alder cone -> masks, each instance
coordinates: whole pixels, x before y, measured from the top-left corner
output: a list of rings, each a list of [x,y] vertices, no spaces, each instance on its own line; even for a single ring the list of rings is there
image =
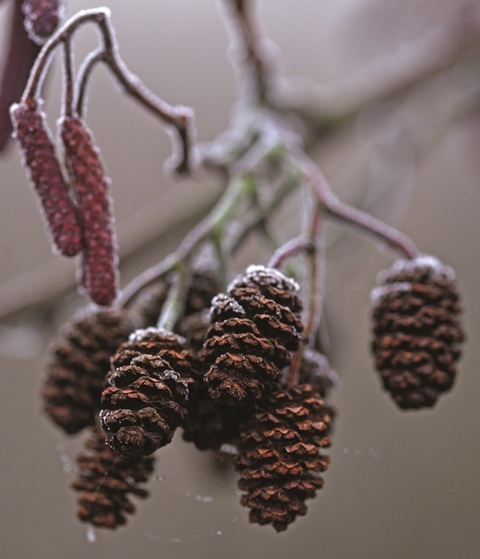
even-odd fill
[[[236,445],[242,423],[247,417],[250,410],[248,407],[231,407],[212,399],[206,385],[203,380],[203,375],[199,373],[189,378],[189,396],[186,405],[188,413],[183,425],[183,440],[193,443],[200,450],[220,450],[223,444]]]
[[[220,282],[218,273],[216,271],[207,269],[198,269],[193,272],[188,291],[185,308],[185,316],[189,316],[209,308],[212,300],[215,295],[217,295],[220,289]]]
[[[161,310],[167,298],[168,294],[169,284],[163,279],[156,283],[143,289],[136,297],[131,307],[130,307],[133,314],[138,317],[140,323],[144,328],[155,326],[158,321]]]
[[[242,475],[237,486],[246,493],[241,497],[241,504],[250,509],[249,517],[250,522],[262,525],[270,524],[278,531],[284,531],[300,515],[304,515],[307,510],[304,500],[314,497],[317,491],[324,483],[320,473],[328,468],[329,458],[321,454],[322,449],[330,446],[329,432],[331,421],[331,412],[324,404],[318,392],[308,383],[272,391],[262,402],[257,404],[253,418],[240,434],[239,454],[235,459],[235,468]]]
[[[297,284],[276,270],[257,266],[250,266],[245,273],[230,285],[226,294],[220,294],[213,299],[210,314],[213,322],[208,331],[200,355],[208,369],[204,378],[212,398],[228,405],[239,406],[246,405],[261,398],[267,386],[281,378],[283,368],[291,362],[291,352],[298,349],[303,329],[300,317],[302,306],[297,294],[299,289]]]
[[[41,395],[47,415],[68,434],[73,434],[94,423],[100,408],[100,399],[104,379],[110,367],[110,359],[120,345],[127,340],[129,335],[136,327],[127,312],[117,309],[109,309],[96,312],[82,313],[77,319],[65,326],[59,337],[52,345],[50,350],[51,356],[47,369],[48,374],[41,390]]]
[[[434,406],[439,395],[452,387],[456,374],[456,362],[460,356],[459,344],[464,340],[464,334],[459,320],[460,306],[453,270],[431,256],[422,255],[414,259],[397,261],[392,268],[379,275],[380,286],[372,291],[373,309],[373,337],[372,347],[376,366],[384,387],[401,409],[415,409]]]
[[[197,364],[193,353],[185,347],[185,340],[171,332],[150,328],[134,332],[127,342],[120,347],[117,353],[112,359],[112,367],[106,379],[107,386],[102,393],[101,425],[105,432],[107,443],[116,451],[123,455],[149,455],[172,440],[175,429],[185,420],[186,414],[185,406],[188,393],[187,383],[182,377],[189,378]]]
[[[71,484],[72,489],[82,493],[78,500],[77,516],[82,521],[101,528],[114,529],[126,523],[127,515],[135,512],[135,507],[129,498],[131,494],[141,498],[148,497],[148,492],[139,485],[148,481],[154,470],[154,457],[121,457],[106,444],[104,432],[100,428],[96,427],[85,444],[90,453],[82,453],[77,456],[76,460],[79,467],[79,475]]]

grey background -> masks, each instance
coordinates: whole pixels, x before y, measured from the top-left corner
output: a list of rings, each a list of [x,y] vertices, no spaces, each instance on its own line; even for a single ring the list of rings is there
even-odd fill
[[[462,294],[468,340],[455,389],[432,410],[402,414],[380,389],[369,355],[368,308],[370,291],[378,271],[393,261],[366,242],[343,235],[329,253],[327,308],[331,319],[332,363],[344,382],[332,397],[338,412],[325,487],[309,505],[309,512],[282,534],[247,523],[247,512],[239,506],[234,476],[213,467],[209,458],[177,439],[159,453],[157,481],[151,483],[151,498],[138,503],[138,512],[125,527],[113,533],[95,530],[96,543],[89,543],[86,528],[75,519],[75,497],[69,488],[72,464],[82,438],[65,439],[41,414],[38,395],[45,347],[55,330],[83,300],[73,295],[56,305],[53,330],[34,328],[40,317],[26,314],[1,326],[0,456],[0,557],[7,559],[146,558],[206,558],[227,555],[233,559],[264,557],[322,559],[476,559],[480,554],[479,358],[480,300],[478,293],[479,253],[479,116],[457,122],[435,142],[412,168],[405,149],[387,157],[372,160],[361,126],[320,154],[318,159],[339,196],[356,202],[370,200],[368,207],[412,236],[422,251],[436,255],[456,270]],[[125,64],[166,101],[194,107],[199,140],[209,141],[227,125],[236,84],[226,54],[228,39],[213,0],[110,1],[113,22]],[[424,27],[455,6],[455,1],[343,1],[334,3],[317,0],[263,0],[261,9],[267,31],[281,49],[285,74],[306,76],[326,85],[362,69],[377,57],[422,34]],[[169,223],[219,190],[215,180],[176,183],[164,178],[161,166],[170,153],[170,140],[156,121],[119,93],[104,70],[97,71],[90,91],[88,118],[110,173],[121,248],[127,247],[130,233],[138,234],[138,216],[153,228]],[[15,148],[0,160],[0,282],[4,282],[32,269],[54,266],[68,279],[74,276],[74,265],[52,256],[42,222]],[[165,241],[149,244],[121,267],[123,284],[176,246],[185,230],[173,227]],[[59,64],[48,85],[47,109],[53,126],[58,108]],[[87,30],[78,37],[78,59],[95,44],[94,34]],[[94,1],[69,0],[68,13],[97,5]],[[8,2],[0,11],[0,25],[4,24]],[[328,230],[334,242],[337,229]],[[386,160],[388,172],[380,174]],[[242,259],[257,258],[252,252]]]

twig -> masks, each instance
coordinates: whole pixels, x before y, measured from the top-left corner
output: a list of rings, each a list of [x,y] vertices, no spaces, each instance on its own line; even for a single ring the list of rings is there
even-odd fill
[[[74,289],[76,285],[72,260],[52,258],[40,267],[19,274],[7,280],[0,284],[0,319],[4,319],[25,310],[38,306],[50,304],[64,294]],[[212,208],[213,201],[211,197],[201,200],[193,199],[188,203],[189,198],[185,196],[184,211],[180,216],[171,215],[167,212],[163,214],[163,219],[158,219],[165,207],[169,205],[167,198],[163,197],[157,202],[151,203],[146,207],[118,224],[119,249],[122,264],[127,264],[130,257],[153,241],[160,243],[175,230],[182,229],[188,224],[196,221]]]
[[[221,199],[213,209],[184,239],[176,251],[170,254],[160,262],[140,274],[123,290],[115,304],[120,307],[127,306],[138,292],[175,269],[181,264],[187,262],[196,248],[208,238],[213,235],[219,235],[234,212],[239,209],[241,202],[249,193],[251,185],[247,177],[240,177],[233,180],[223,194]]]
[[[277,250],[272,256],[268,264],[269,267],[278,269],[284,266],[286,261],[302,253],[306,253],[308,254],[315,251],[315,247],[312,243],[310,239],[304,236],[300,236],[288,241]]]
[[[269,104],[274,90],[273,79],[275,72],[273,65],[268,41],[262,29],[258,20],[253,13],[255,0],[223,0],[226,7],[226,22],[231,35],[231,43],[234,60],[234,67],[239,73],[239,82],[247,98],[255,99],[259,104]]]
[[[404,257],[410,259],[418,255],[419,251],[411,239],[403,233],[368,214],[351,206],[340,202],[334,194],[320,169],[305,155],[298,151],[292,158],[303,173],[306,180],[311,186],[317,198],[317,203],[327,215],[358,231],[368,237],[378,241],[389,248],[399,253]]]
[[[171,282],[167,298],[163,305],[157,325],[158,329],[173,330],[174,326],[184,309],[185,303],[185,296],[187,292],[189,275],[187,265],[184,263],[179,266],[174,278]]]
[[[457,17],[451,18],[445,23],[425,32],[415,43],[408,43],[394,52],[338,82],[321,89],[313,83],[312,97],[318,97],[315,108],[310,108],[286,99],[278,105],[281,110],[297,115],[304,123],[306,127],[305,140],[307,148],[311,148],[320,142],[327,140],[335,133],[348,126],[365,110],[377,104],[393,100],[405,95],[419,86],[452,67],[469,54],[480,41],[480,17],[478,3],[466,1],[458,8]],[[288,99],[299,97],[295,88],[290,87]]]
[[[194,138],[193,111],[186,107],[169,105],[149,91],[138,78],[129,72],[118,53],[118,47],[113,30],[110,24],[110,11],[105,8],[86,10],[80,12],[65,23],[42,48],[33,68],[22,99],[37,97],[40,93],[48,64],[55,49],[60,43],[68,44],[76,30],[85,23],[93,23],[97,25],[100,31],[102,42],[102,47],[86,60],[87,65],[81,73],[79,86],[85,88],[89,77],[95,64],[100,61],[105,62],[116,78],[124,88],[126,92],[161,119],[166,125],[176,131],[181,145],[181,152],[178,158],[174,152],[176,159],[174,166],[175,171],[179,173],[186,173],[191,171],[193,166],[193,150],[192,146]],[[85,89],[77,93],[77,106],[83,114],[85,98]]]

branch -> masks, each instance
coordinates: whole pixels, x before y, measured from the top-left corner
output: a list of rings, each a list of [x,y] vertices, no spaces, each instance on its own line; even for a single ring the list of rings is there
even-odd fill
[[[301,119],[306,127],[305,140],[308,147],[328,138],[335,132],[349,124],[363,111],[377,104],[393,100],[408,93],[437,75],[452,67],[471,53],[480,43],[480,11],[477,2],[464,1],[460,6],[455,17],[451,18],[445,23],[427,31],[414,43],[408,43],[393,53],[386,56],[331,86],[323,88],[311,83],[312,97],[317,98],[315,108],[291,100],[305,95],[305,82],[302,91],[290,85],[279,108],[284,111],[291,112]]]
[[[164,211],[169,205],[168,197],[164,196],[156,202],[152,203],[118,224],[119,251],[122,264],[127,264],[130,258],[135,255],[138,251],[153,242],[160,243],[170,236],[172,231],[180,229],[204,216],[211,209],[213,202],[211,196],[200,199],[193,197],[185,196],[182,206],[182,215],[173,215]],[[0,284],[0,319],[5,319],[20,312],[44,305],[49,305],[63,295],[75,289],[76,285],[74,267],[72,260],[52,258],[40,267],[19,274],[7,280]],[[164,216],[160,220],[159,215]]]
[[[98,26],[102,41],[102,47],[89,56],[80,72],[78,87],[82,88],[77,93],[77,106],[80,115],[84,111],[85,93],[88,79],[95,64],[103,60],[127,93],[162,120],[165,125],[176,132],[181,145],[181,153],[174,165],[174,170],[178,173],[189,173],[193,167],[193,152],[192,145],[194,138],[193,111],[186,107],[170,105],[159,98],[146,88],[139,78],[129,72],[126,66],[118,53],[118,46],[115,35],[110,23],[110,11],[105,8],[91,10],[85,10],[80,12],[65,23],[42,48],[33,68],[22,99],[31,98],[36,98],[40,93],[48,64],[54,51],[60,43],[65,43],[67,52],[67,70],[69,69],[68,62],[69,45],[73,35],[80,26],[86,23],[93,23]]]
[[[269,104],[274,90],[273,78],[276,73],[273,60],[271,43],[264,33],[257,16],[253,13],[255,0],[223,0],[225,5],[225,20],[231,37],[232,59],[234,67],[237,72],[239,82],[245,96],[254,99],[261,104]]]

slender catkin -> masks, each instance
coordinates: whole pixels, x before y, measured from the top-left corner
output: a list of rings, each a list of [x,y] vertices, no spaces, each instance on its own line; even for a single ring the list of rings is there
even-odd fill
[[[108,179],[98,150],[95,145],[93,136],[82,119],[74,116],[64,118],[61,122],[61,135],[64,145],[67,164],[75,187],[80,221],[83,229],[83,253],[81,281],[88,295],[96,304],[107,306],[116,298],[118,278],[117,266],[118,262]]]
[[[24,0],[22,4],[22,10],[25,16],[24,23],[25,28],[31,40],[39,44],[43,44],[55,31],[62,17],[64,6],[63,0]]]
[[[10,111],[15,136],[20,146],[24,160],[24,164],[27,169],[34,189],[40,202],[47,227],[51,235],[53,244],[57,251],[66,256],[75,256],[81,249],[81,232],[76,207],[70,195],[70,189],[63,175],[45,119],[45,115],[39,110],[38,103],[34,100],[30,99],[18,104],[13,105]]]

